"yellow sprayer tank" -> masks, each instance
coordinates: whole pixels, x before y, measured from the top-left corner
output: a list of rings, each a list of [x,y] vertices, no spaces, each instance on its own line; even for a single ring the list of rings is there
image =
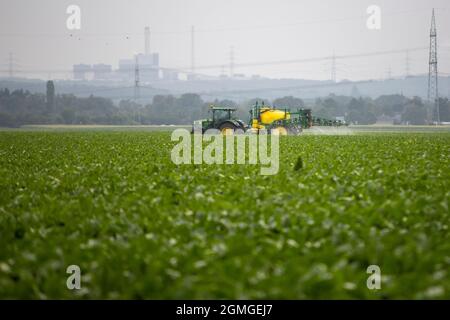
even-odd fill
[[[289,120],[290,118],[290,113],[285,111],[275,109],[267,108],[261,108],[260,119],[261,117],[261,123],[267,125],[279,120]]]

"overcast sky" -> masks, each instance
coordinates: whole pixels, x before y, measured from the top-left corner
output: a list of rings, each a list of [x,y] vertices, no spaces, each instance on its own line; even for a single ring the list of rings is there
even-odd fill
[[[160,62],[163,67],[176,68],[190,67],[191,61],[190,29],[193,24],[196,30],[195,43],[195,63],[201,73],[217,75],[221,72],[220,64],[228,71],[230,47],[234,47],[235,63],[246,63],[316,58],[331,56],[335,52],[336,56],[427,47],[429,43],[429,33],[431,10],[435,6],[438,29],[439,53],[439,69],[444,73],[450,73],[450,2],[446,0],[216,0],[41,0],[0,0],[0,75],[7,75],[9,52],[13,53],[17,69],[23,72],[40,71],[34,76],[61,78],[77,63],[107,63],[117,67],[118,58],[126,58],[144,50],[143,28],[147,25],[151,27],[151,50],[160,54]],[[365,79],[386,77],[390,72],[394,77],[406,73],[405,52],[383,56],[337,59],[337,79]],[[256,74],[272,77],[330,79],[331,60],[290,64],[264,65],[236,68],[235,73]],[[410,72],[415,74],[428,72],[427,49],[410,51]],[[76,3],[81,9],[81,31],[71,31],[66,28],[66,7]],[[381,30],[370,30],[366,27],[367,7],[374,4],[381,8]],[[210,70],[201,66],[218,65]]]

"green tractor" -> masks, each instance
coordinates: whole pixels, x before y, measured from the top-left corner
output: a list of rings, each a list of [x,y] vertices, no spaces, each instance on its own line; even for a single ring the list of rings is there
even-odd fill
[[[237,110],[236,108],[220,107],[211,106],[209,111],[212,115],[211,119],[195,120],[192,131],[195,132],[200,132],[205,133],[209,129],[216,129],[220,131],[223,135],[233,134],[233,132],[239,129],[245,132],[248,126],[241,120],[233,117],[233,113]]]

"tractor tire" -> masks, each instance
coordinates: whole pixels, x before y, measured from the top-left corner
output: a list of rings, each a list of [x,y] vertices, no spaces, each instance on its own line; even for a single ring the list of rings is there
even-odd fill
[[[223,136],[224,135],[231,135],[235,133],[233,132],[239,128],[240,127],[238,127],[232,123],[228,122],[225,122],[219,126],[219,129]]]
[[[288,135],[288,131],[285,127],[281,126],[279,126],[271,130],[271,132],[273,135],[277,135],[282,136]]]

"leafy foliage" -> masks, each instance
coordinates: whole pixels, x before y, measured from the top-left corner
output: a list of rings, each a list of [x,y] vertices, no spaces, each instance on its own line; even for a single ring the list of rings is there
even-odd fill
[[[170,159],[171,142],[169,133],[124,132],[0,132],[0,298],[332,298],[450,298],[450,234],[449,230],[450,164],[450,133],[422,134],[417,133],[340,136],[315,136],[281,137],[280,173],[274,176],[260,176],[258,167],[253,165],[174,165]],[[66,288],[66,267],[72,264],[80,265],[82,273],[82,290],[72,292]],[[366,288],[366,268],[372,264],[380,265],[383,278],[381,291],[371,291]],[[300,158],[303,169],[294,171]]]

